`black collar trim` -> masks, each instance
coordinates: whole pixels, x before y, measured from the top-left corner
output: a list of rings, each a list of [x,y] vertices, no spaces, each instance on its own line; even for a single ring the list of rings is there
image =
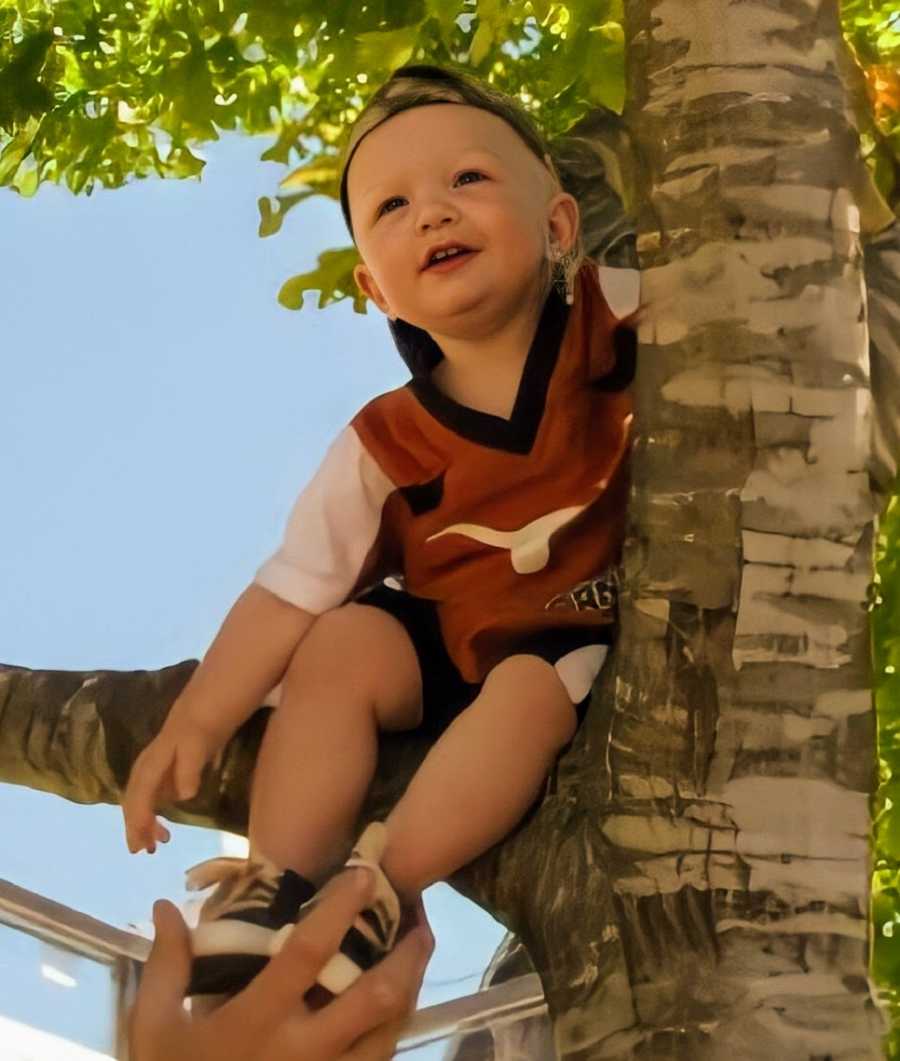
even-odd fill
[[[405,384],[431,415],[446,427],[471,441],[493,448],[523,454],[531,451],[542,421],[549,387],[559,356],[571,308],[562,299],[554,288],[548,296],[524,365],[511,417],[507,419],[462,405],[440,391],[429,376],[414,377]]]

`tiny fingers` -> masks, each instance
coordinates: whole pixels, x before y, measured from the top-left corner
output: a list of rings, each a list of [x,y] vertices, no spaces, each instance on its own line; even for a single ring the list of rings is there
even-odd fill
[[[159,824],[151,811],[143,807],[137,808],[131,807],[125,811],[126,841],[131,853],[137,853],[145,849],[149,851],[155,847],[155,841]]]
[[[133,855],[147,846],[145,827],[143,825],[144,814],[134,806],[134,800],[129,800],[122,805],[125,828],[126,845]]]
[[[199,787],[202,770],[205,763],[204,756],[196,746],[183,747],[176,750],[175,775],[176,798],[181,801],[189,799],[195,795]]]
[[[127,843],[130,851],[136,853],[143,849],[154,850],[158,826],[154,813],[155,801],[160,779],[164,766],[157,755],[147,753],[151,749],[146,749],[138,758],[133,766],[122,802],[122,808],[125,821]]]

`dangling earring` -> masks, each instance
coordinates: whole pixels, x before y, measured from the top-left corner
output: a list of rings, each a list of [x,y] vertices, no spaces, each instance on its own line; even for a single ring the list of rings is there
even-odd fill
[[[577,271],[574,250],[562,253],[557,242],[551,242],[548,234],[547,239],[548,255],[553,267],[553,283],[558,287],[561,297],[565,298],[566,303],[571,306],[574,302],[574,287],[575,275]]]

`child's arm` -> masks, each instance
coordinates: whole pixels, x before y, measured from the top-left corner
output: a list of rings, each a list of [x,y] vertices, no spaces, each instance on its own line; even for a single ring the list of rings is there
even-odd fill
[[[285,601],[260,586],[252,583],[233,605],[207,653],[174,704],[159,734],[140,754],[134,764],[122,802],[127,844],[132,853],[145,849],[153,853],[157,840],[168,841],[169,833],[154,816],[159,803],[190,798],[198,788],[202,769],[283,676],[295,649],[315,620],[315,615]]]
[[[158,736],[144,749],[135,761],[122,802],[129,850],[155,850],[156,840],[168,840],[168,832],[154,815],[158,804],[190,798],[198,789],[202,769],[283,677],[294,651],[319,614],[344,603],[361,587],[392,569],[385,557],[395,555],[381,540],[383,505],[396,487],[367,450],[354,426],[345,427],[330,447],[319,469],[294,502],[280,547],[257,571],[253,581],[233,606],[204,659],[176,701]]]
[[[267,693],[280,681],[297,646],[315,621],[316,616],[282,599],[255,583],[247,587],[232,607],[202,661],[173,706],[169,718],[173,723],[183,720],[191,722],[225,741],[259,707]]]

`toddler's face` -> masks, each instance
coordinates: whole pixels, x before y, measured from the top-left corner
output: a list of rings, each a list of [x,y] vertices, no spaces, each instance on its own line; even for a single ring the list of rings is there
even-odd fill
[[[348,174],[348,193],[357,243],[363,262],[354,272],[358,285],[380,308],[436,335],[451,335],[468,320],[486,321],[522,306],[522,300],[536,297],[545,251],[548,209],[555,195],[563,196],[549,171],[501,117],[469,105],[440,103],[420,106],[398,113],[368,134],[358,147]],[[457,242],[476,251],[451,270],[422,269],[432,247],[443,242]]]

